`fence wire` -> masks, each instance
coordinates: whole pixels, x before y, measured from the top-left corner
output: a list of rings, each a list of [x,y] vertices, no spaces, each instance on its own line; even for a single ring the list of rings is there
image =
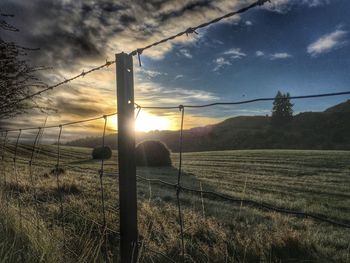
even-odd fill
[[[178,215],[180,228],[181,240],[181,249],[182,255],[181,253],[182,258],[182,262],[185,262],[185,254],[184,233],[184,229],[183,231],[184,225],[182,211],[181,206],[180,195],[182,187],[181,186],[182,165],[182,153],[183,135],[184,115],[185,111],[184,107],[179,107],[181,114],[180,134],[179,145],[179,160],[178,173],[176,189],[176,194],[178,210]]]
[[[36,227],[37,238],[40,238],[40,221],[39,206],[43,204],[37,198],[35,179],[33,172],[33,168],[39,149],[41,154],[43,154],[57,158],[55,167],[56,185],[58,193],[59,213],[58,215],[61,228],[61,239],[64,257],[71,252],[67,246],[66,242],[65,219],[65,214],[72,214],[95,226],[101,230],[101,236],[103,245],[101,249],[105,262],[109,262],[108,247],[108,235],[111,234],[119,238],[119,232],[108,227],[106,217],[105,190],[104,188],[105,162],[102,158],[100,162],[100,169],[98,170],[101,208],[101,223],[96,220],[89,217],[68,209],[64,209],[64,202],[62,194],[60,182],[61,154],[61,138],[63,127],[102,119],[104,121],[102,137],[102,147],[105,147],[105,140],[108,117],[117,113],[103,115],[103,116],[56,125],[39,127],[29,127],[21,129],[11,129],[3,131],[2,151],[1,156],[3,168],[4,185],[5,190],[7,181],[5,167],[6,151],[13,153],[13,173],[15,180],[18,194],[17,205],[18,216],[21,225],[23,220],[28,220],[27,216],[23,216],[22,203],[20,200],[19,187],[18,170],[17,163],[19,159],[18,152],[22,154],[26,152],[30,152],[29,169],[29,175],[32,188],[33,203],[35,212],[33,225]],[[350,225],[348,222],[342,222],[317,214],[283,208],[266,203],[248,199],[237,198],[219,192],[190,188],[182,185],[183,157],[183,133],[186,108],[201,108],[219,106],[226,106],[251,103],[258,101],[269,101],[275,98],[262,98],[258,99],[233,102],[219,102],[208,104],[198,105],[160,106],[143,106],[136,104],[135,111],[135,121],[142,109],[178,109],[181,115],[180,119],[179,142],[179,159],[177,179],[177,183],[172,183],[156,179],[145,178],[139,175],[137,176],[138,180],[157,184],[174,189],[176,196],[176,204],[178,212],[178,222],[180,230],[180,234],[179,238],[180,242],[181,262],[186,262],[186,252],[184,226],[183,209],[181,203],[181,193],[185,192],[195,194],[201,197],[214,200],[217,199],[232,203],[236,203],[263,210],[271,211],[294,216],[298,218],[308,218],[317,221],[335,226],[349,229]],[[44,129],[59,128],[57,140],[57,151],[51,151],[44,148],[40,148],[40,141],[43,135]],[[37,130],[32,146],[20,144],[22,131]],[[298,99],[315,98],[333,96],[348,95],[350,92],[339,92],[337,93],[317,94],[291,97],[291,99]],[[11,132],[18,132],[14,146],[8,145],[8,134]],[[147,247],[147,244],[142,244],[149,252],[157,254],[169,260],[168,256],[161,252]],[[9,205],[8,196],[5,197],[7,208]],[[168,261],[176,262],[174,259]],[[22,161],[27,160],[23,157]]]
[[[108,262],[108,238],[106,229],[107,227],[106,217],[105,204],[104,184],[103,182],[104,174],[104,156],[101,160],[101,167],[99,171],[99,175],[100,189],[101,196],[102,216],[103,223],[102,228],[102,232],[104,247],[103,249],[105,261]],[[104,125],[102,139],[102,149],[104,149],[105,145],[105,140],[107,121],[107,116],[104,116]]]
[[[61,229],[61,233],[57,242],[62,243],[63,257],[63,262],[68,259],[69,254],[75,255],[78,259],[77,253],[71,250],[67,244],[67,235],[66,226],[68,222],[65,215],[73,215],[87,222],[92,226],[96,226],[99,230],[102,242],[101,251],[105,262],[110,262],[108,240],[110,235],[114,240],[119,240],[119,232],[108,227],[106,216],[107,208],[105,203],[104,182],[103,183],[105,162],[102,158],[100,169],[96,169],[99,176],[98,185],[100,190],[101,218],[102,223],[78,212],[73,211],[64,207],[65,200],[63,196],[63,187],[61,181],[65,180],[63,176],[64,170],[62,167],[62,154],[61,150],[63,127],[90,122],[102,119],[104,120],[102,142],[102,146],[105,147],[105,140],[108,118],[118,113],[113,113],[97,117],[57,125],[38,127],[29,127],[17,129],[10,129],[2,132],[1,149],[1,157],[3,178],[2,191],[4,203],[8,213],[9,206],[14,208],[17,213],[17,219],[19,222],[21,232],[23,229],[23,220],[28,221],[35,229],[36,237],[39,241],[43,232],[41,221],[44,221],[46,228],[49,229],[54,226],[54,222],[50,225],[40,212],[40,208],[48,205],[47,201],[39,200],[37,190],[41,186],[38,184],[37,167],[43,167],[46,169],[52,167],[50,161],[40,160],[40,164],[35,160],[44,156],[52,159],[56,157],[56,161],[50,173],[55,176],[57,199],[54,197],[49,200],[58,204],[58,210],[57,217],[58,225]],[[30,192],[30,197],[25,206],[32,205],[33,209],[33,213],[23,212],[23,205],[21,200],[22,190],[22,179],[20,182],[18,173],[19,169],[18,164],[19,160],[22,168],[28,167],[29,182],[31,187]],[[58,132],[56,144],[57,150],[46,149],[40,146],[43,138],[44,130],[58,128]],[[15,180],[15,185],[8,185],[9,179],[7,175],[6,166],[8,159],[7,153],[13,154],[12,160],[13,170],[13,177]],[[23,131],[34,131],[34,139],[32,145],[24,141],[21,144],[21,137],[23,140]],[[9,137],[11,132],[18,132],[13,143]],[[17,206],[12,205],[9,199],[14,197],[16,197]],[[16,191],[15,195],[8,196],[8,191]],[[68,152],[78,154],[80,151],[68,150]],[[69,153],[67,157],[64,152],[64,159],[71,158]],[[52,237],[53,241],[56,238]],[[28,158],[23,157],[28,156]]]
[[[63,127],[59,125],[59,131],[57,141],[57,161],[55,169],[56,183],[60,206],[59,207],[59,220],[61,224],[62,238],[63,242],[63,246],[64,252],[66,249],[66,243],[65,226],[64,222],[65,220],[64,211],[64,207],[62,193],[60,183],[60,178],[59,178],[62,173],[60,169],[60,159],[61,157],[60,152],[60,148],[62,131]],[[64,255],[65,257],[65,252]]]
[[[41,216],[39,212],[39,207],[44,202],[38,199],[36,190],[37,186],[33,169],[35,160],[41,153],[51,157],[57,156],[54,172],[56,179],[56,187],[58,195],[58,200],[52,199],[58,203],[58,219],[61,230],[61,240],[57,240],[54,236],[47,232],[51,239],[63,244],[62,248],[65,262],[68,253],[79,259],[79,254],[69,248],[66,227],[68,215],[73,215],[82,219],[99,229],[102,240],[101,250],[105,262],[109,262],[109,238],[112,234],[114,238],[119,239],[119,232],[108,226],[106,213],[108,208],[106,201],[106,192],[104,179],[107,174],[105,166],[105,160],[101,159],[98,174],[98,180],[100,208],[99,212],[101,219],[94,219],[65,207],[65,199],[62,193],[62,183],[63,179],[60,167],[73,167],[74,162],[62,163],[61,140],[63,127],[104,119],[102,139],[102,147],[105,147],[106,128],[108,117],[118,114],[114,113],[101,116],[55,125],[39,127],[28,127],[16,129],[9,129],[1,130],[3,137],[1,158],[3,169],[3,196],[8,210],[10,206],[18,211],[21,230],[22,228],[22,220],[26,220],[35,227],[38,240],[42,231],[40,222]],[[246,104],[265,101],[273,101],[277,98],[268,97],[241,101],[225,102],[210,102],[200,105],[166,105],[144,106],[135,104],[135,119],[137,119],[142,109],[157,109],[161,110],[174,109],[179,109],[181,116],[179,135],[179,159],[177,179],[177,183],[171,183],[166,181],[138,176],[139,181],[158,184],[175,190],[178,222],[180,233],[179,237],[181,262],[186,262],[186,247],[185,240],[183,208],[181,204],[181,196],[182,192],[197,194],[202,198],[217,198],[224,201],[241,204],[260,209],[316,220],[320,222],[343,228],[350,228],[350,223],[342,222],[321,215],[300,211],[296,211],[249,199],[236,198],[222,193],[200,189],[195,189],[184,186],[182,181],[183,173],[183,145],[185,109],[214,107],[215,106],[229,106]],[[141,56],[144,51],[175,39],[184,35],[197,34],[197,30],[219,22],[224,19],[246,12],[251,9],[265,4],[268,0],[259,0],[247,6],[196,26],[190,27],[183,31],[130,52],[129,55],[138,57],[141,66]],[[27,161],[18,157],[18,150],[30,152],[29,169],[29,177],[32,188],[32,200],[35,212],[28,217],[23,210],[20,194],[20,182],[18,176],[18,160]],[[24,97],[6,106],[10,106],[33,98],[91,73],[113,65],[117,61],[107,61],[103,64],[90,69],[58,83],[47,87],[39,91]],[[17,192],[17,207],[11,204],[7,192],[7,184],[8,180],[5,169],[6,157],[6,152],[13,153],[13,173],[15,180]],[[51,151],[40,147],[45,129],[58,129],[57,151]],[[288,97],[293,100],[350,95],[350,91],[315,94]],[[20,145],[22,131],[31,131],[37,131],[32,147],[27,145]],[[146,244],[138,244],[152,253],[156,254],[170,262],[177,262],[160,251],[151,248]],[[8,136],[9,132],[19,132],[13,150],[8,143]],[[94,170],[86,167],[85,171]],[[47,169],[51,164],[45,164]],[[113,208],[114,213],[118,210]]]

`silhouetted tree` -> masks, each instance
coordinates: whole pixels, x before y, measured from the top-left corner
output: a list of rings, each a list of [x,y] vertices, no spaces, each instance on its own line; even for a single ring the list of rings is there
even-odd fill
[[[43,110],[35,101],[34,99],[21,102],[18,102],[19,100],[32,92],[36,89],[48,87],[47,85],[40,80],[35,74],[39,71],[45,69],[44,67],[34,67],[29,64],[26,59],[27,53],[36,49],[32,49],[19,46],[13,42],[9,42],[0,37],[0,115],[0,120],[10,118],[35,108]],[[0,33],[3,31],[18,32],[19,30],[6,22],[4,18],[14,16],[0,13]]]
[[[289,93],[283,94],[279,91],[278,92],[273,103],[272,116],[272,124],[275,126],[283,126],[289,123],[293,116],[293,106],[295,105],[290,102],[290,95]]]

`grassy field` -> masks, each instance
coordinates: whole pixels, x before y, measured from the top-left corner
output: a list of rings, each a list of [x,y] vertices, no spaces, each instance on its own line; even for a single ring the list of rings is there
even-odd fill
[[[31,147],[22,144],[18,151],[17,166],[13,165],[13,145],[9,145],[5,155],[1,177],[6,177],[6,184],[1,185],[4,191],[1,202],[0,229],[0,262],[78,262],[103,262],[107,253],[108,261],[118,261],[118,189],[116,155],[105,163],[104,187],[106,196],[107,242],[103,242],[101,203],[99,177],[100,162],[90,159],[91,150],[84,148],[62,147],[61,166],[66,172],[59,176],[60,188],[57,189],[56,177],[51,172],[56,163],[56,147],[45,145],[35,157],[32,168],[33,182],[31,182],[28,162]],[[257,150],[253,151],[234,151],[191,153],[184,154],[182,184],[187,187],[220,192],[237,198],[250,199],[286,208],[315,213],[342,222],[350,223],[350,152],[340,151],[314,151]],[[350,229],[341,228],[309,219],[298,218],[256,208],[248,207],[239,202],[232,203],[208,196],[193,195],[183,192],[181,198],[184,215],[186,262],[350,262]],[[140,247],[139,262],[169,262],[166,258],[151,251],[159,251],[176,261],[180,261],[180,230],[178,224],[175,189],[154,183],[138,181]],[[172,154],[174,168],[139,168],[137,174],[143,177],[176,183],[178,155]],[[63,240],[60,207],[60,196],[63,200],[65,240]]]

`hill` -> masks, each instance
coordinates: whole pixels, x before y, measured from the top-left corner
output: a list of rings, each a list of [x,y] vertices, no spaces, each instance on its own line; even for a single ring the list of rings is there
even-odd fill
[[[271,127],[271,117],[267,116],[242,116],[230,118],[218,124],[190,129],[184,131],[183,142],[183,150],[187,152],[194,151],[228,150],[241,149],[327,149],[350,150],[350,100],[327,109],[323,112],[307,112],[296,114],[288,126],[281,128]],[[179,137],[179,131],[154,131],[146,133],[137,133],[137,141],[152,139],[162,140],[173,151],[178,151]],[[67,144],[73,146],[94,147],[101,144],[101,138],[95,137],[90,137],[68,142]],[[117,149],[117,135],[113,134],[106,137],[106,143],[114,149]]]

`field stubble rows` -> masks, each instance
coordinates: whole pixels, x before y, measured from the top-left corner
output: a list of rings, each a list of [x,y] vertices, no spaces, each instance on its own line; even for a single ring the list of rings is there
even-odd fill
[[[3,229],[8,235],[15,232],[19,239],[14,240],[17,246],[26,241],[27,253],[32,254],[28,262],[36,262],[38,257],[44,258],[46,262],[58,262],[62,254],[62,237],[60,228],[59,199],[60,194],[64,196],[65,225],[68,247],[74,251],[65,259],[69,262],[103,261],[103,250],[108,251],[109,260],[118,260],[118,218],[117,153],[106,163],[104,181],[108,229],[108,247],[101,243],[101,227],[102,218],[98,170],[101,163],[90,159],[91,150],[83,148],[61,147],[61,167],[65,169],[65,175],[60,175],[61,189],[57,190],[55,177],[49,172],[56,166],[56,146],[43,146],[35,158],[33,165],[37,202],[33,201],[33,186],[29,181],[28,164],[31,148],[25,145],[20,145],[16,167],[18,171],[19,185],[15,182],[13,162],[14,145],[9,145],[5,155],[5,169],[7,180],[7,197],[14,208],[1,219],[4,222],[13,216],[12,228]],[[315,213],[343,222],[350,222],[350,152],[336,151],[250,150],[252,151],[236,151],[184,153],[182,184],[186,187],[220,192],[238,198],[264,202],[281,207]],[[215,198],[207,198],[183,192],[181,198],[184,210],[184,223],[187,262],[300,262],[304,260],[311,262],[349,262],[350,230],[337,227],[307,219],[297,218],[228,202]],[[148,248],[160,251],[175,260],[179,260],[179,229],[177,219],[175,189],[141,181],[138,183],[140,236]],[[172,154],[174,168],[138,168],[138,175],[152,179],[158,179],[176,184],[178,159],[177,154]],[[35,239],[35,226],[25,225],[25,231],[18,229],[18,207],[36,223],[36,217],[47,235],[56,237],[59,242],[51,241],[49,245]],[[141,246],[140,262],[168,262],[165,258],[153,253]],[[0,256],[18,258],[4,249],[0,249]]]

